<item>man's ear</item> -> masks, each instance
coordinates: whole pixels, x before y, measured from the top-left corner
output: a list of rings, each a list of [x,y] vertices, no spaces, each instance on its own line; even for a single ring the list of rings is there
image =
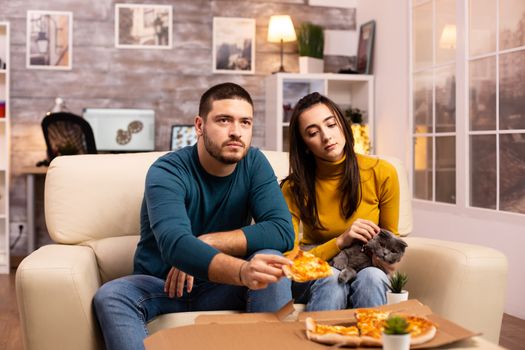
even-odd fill
[[[196,132],[197,135],[200,136],[203,134],[203,126],[204,122],[203,118],[199,116],[195,116],[194,120],[194,124]]]

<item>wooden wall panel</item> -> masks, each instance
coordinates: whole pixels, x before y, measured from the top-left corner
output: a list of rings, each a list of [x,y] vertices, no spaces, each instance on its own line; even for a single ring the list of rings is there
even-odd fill
[[[40,127],[43,116],[53,106],[54,97],[61,96],[71,111],[80,114],[84,107],[153,108],[156,112],[156,150],[167,150],[169,146],[170,126],[175,123],[191,123],[197,111],[200,95],[211,85],[226,81],[238,82],[251,93],[255,104],[255,115],[253,145],[264,148],[264,77],[279,68],[279,44],[266,42],[268,20],[272,14],[291,14],[296,28],[304,21],[310,21],[330,29],[355,30],[355,9],[350,9],[308,6],[306,0],[146,0],[139,1],[27,0],[0,0],[0,20],[11,21],[11,51],[12,165],[11,212],[13,221],[26,221],[25,202],[25,179],[20,173],[22,167],[31,166],[46,157],[45,145]],[[72,11],[74,16],[73,29],[73,63],[71,71],[26,70],[26,10],[43,10]],[[173,48],[169,50],[153,50],[115,49],[114,44],[114,3],[144,3],[173,5]],[[256,19],[256,67],[254,75],[212,74],[212,25],[214,16],[231,17],[248,17]],[[298,72],[297,43],[286,43],[284,63],[288,71]],[[336,58],[326,58],[326,71],[337,71],[341,64]],[[42,215],[36,219],[43,242],[46,234]],[[25,252],[22,240],[14,252]]]

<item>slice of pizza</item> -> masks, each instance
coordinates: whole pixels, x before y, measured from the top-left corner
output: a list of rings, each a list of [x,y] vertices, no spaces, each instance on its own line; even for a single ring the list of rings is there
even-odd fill
[[[355,314],[358,321],[357,326],[360,332],[362,346],[378,346],[382,345],[382,333],[386,320],[389,316],[391,312],[375,309],[358,309]],[[411,335],[411,345],[416,345],[424,343],[434,338],[437,329],[434,323],[422,316],[399,314],[404,317],[409,325],[408,330]]]
[[[362,341],[361,345],[366,346],[382,346],[382,333],[384,326],[385,321],[390,314],[390,312],[372,308],[366,309],[356,309],[355,314],[357,321],[357,326],[360,332],[361,340]]]
[[[355,326],[351,326],[347,327],[343,326],[336,326],[319,324],[310,317],[307,317],[305,321],[306,325],[306,334],[308,339],[325,344],[343,346],[358,347],[361,343],[361,339],[359,335],[359,329]]]
[[[437,326],[431,321],[424,317],[411,315],[407,315],[409,316],[404,316],[409,324],[408,330],[411,335],[411,345],[416,345],[424,343],[433,339],[437,331]]]
[[[305,282],[322,278],[332,275],[332,270],[329,264],[325,261],[310,253],[300,250],[298,250],[288,256],[292,261],[292,265],[282,267],[286,276],[296,282]]]

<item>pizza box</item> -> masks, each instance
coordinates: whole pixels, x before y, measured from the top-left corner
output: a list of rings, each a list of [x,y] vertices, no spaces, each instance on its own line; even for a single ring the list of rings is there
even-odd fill
[[[194,325],[161,330],[145,339],[146,350],[171,350],[175,348],[188,349],[236,349],[243,350],[250,349],[259,350],[294,349],[309,350],[330,348],[330,346],[316,343],[306,338],[304,319],[309,316],[320,322],[327,324],[339,324],[343,325],[355,322],[354,309],[347,310],[295,313],[291,302],[276,313],[270,313],[214,315],[202,315],[197,318]],[[436,336],[427,343],[412,347],[413,349],[434,348],[470,338],[477,334],[439,316],[432,313],[431,309],[416,300],[410,300],[398,304],[382,306],[380,309],[426,316],[438,325]]]

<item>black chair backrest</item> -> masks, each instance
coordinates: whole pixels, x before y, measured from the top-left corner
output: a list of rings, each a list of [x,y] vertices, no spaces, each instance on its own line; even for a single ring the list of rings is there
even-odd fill
[[[97,152],[94,136],[91,126],[86,120],[79,116],[71,113],[62,112],[48,114],[42,121],[42,127],[45,139],[49,161],[60,155],[89,154],[96,154]]]

